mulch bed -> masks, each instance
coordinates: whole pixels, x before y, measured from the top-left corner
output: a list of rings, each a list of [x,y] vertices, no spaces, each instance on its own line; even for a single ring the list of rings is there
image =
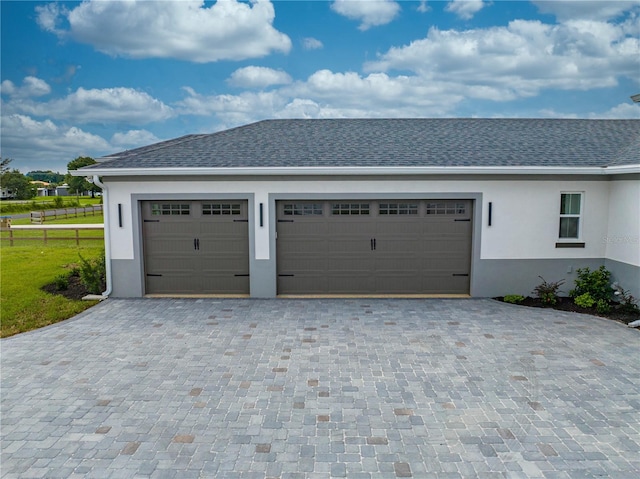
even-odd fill
[[[65,289],[59,290],[54,282],[43,286],[41,289],[47,293],[59,295],[71,300],[80,300],[86,295],[90,294],[78,275],[74,274],[68,277],[68,287]]]
[[[603,314],[596,311],[595,307],[591,308],[584,308],[579,306],[574,303],[572,298],[564,297],[560,297],[556,305],[550,306],[544,305],[539,298],[526,297],[522,302],[516,304],[522,306],[553,309],[563,311],[573,312],[593,315],[621,322],[627,324],[640,319],[640,312],[635,313],[631,312],[621,311],[617,303],[612,303],[611,310],[609,313]],[[504,297],[496,297],[492,299],[503,301]]]

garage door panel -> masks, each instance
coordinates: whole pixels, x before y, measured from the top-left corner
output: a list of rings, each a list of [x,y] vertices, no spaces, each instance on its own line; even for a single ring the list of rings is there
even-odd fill
[[[340,275],[334,274],[329,277],[328,286],[328,293],[333,294],[366,294],[371,292],[375,288],[374,280],[368,272],[358,274],[355,272],[349,272]]]
[[[353,237],[358,238],[364,236],[372,236],[375,232],[375,225],[368,221],[364,222],[359,220],[359,218],[354,219],[351,217],[331,217],[334,221],[327,224],[326,233],[329,237]]]
[[[299,256],[307,254],[326,253],[328,249],[328,245],[326,241],[315,238],[307,238],[303,238],[289,241],[283,240],[278,242],[279,247],[293,256]]]
[[[152,201],[142,203],[144,263],[147,294],[216,294],[249,292],[248,277],[237,277],[238,274],[249,275],[249,255],[247,202],[177,201]]]
[[[333,257],[326,259],[327,270],[329,273],[336,272],[345,272],[351,271],[355,272],[359,271],[372,273],[373,265],[370,257],[357,257],[346,255],[340,255],[342,256]]]
[[[328,278],[323,274],[310,274],[298,275],[295,277],[278,277],[278,291],[283,292],[292,292],[289,294],[317,294],[319,289],[328,293]]]
[[[294,275],[278,280],[278,292],[282,294],[364,294],[469,293],[469,280],[468,276],[471,259],[471,216],[472,202],[468,200],[365,201],[351,202],[314,202],[315,212],[294,221],[282,222],[283,202],[278,202],[277,272]],[[297,211],[303,212],[303,206],[297,205]]]
[[[209,274],[205,272],[202,276],[202,284],[204,289],[210,291],[214,291],[218,294],[244,294],[249,288],[249,276],[237,276],[231,273],[217,272]]]
[[[165,274],[161,276],[147,276],[146,281],[147,289],[151,289],[156,294],[190,294],[198,285],[196,280],[190,272],[186,272],[184,273],[179,273]]]

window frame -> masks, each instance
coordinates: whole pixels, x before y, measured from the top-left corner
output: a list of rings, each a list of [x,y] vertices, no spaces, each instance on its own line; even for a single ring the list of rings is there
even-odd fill
[[[583,191],[560,191],[560,199],[558,211],[558,243],[571,243],[582,242],[583,232],[584,210],[584,200],[585,196]],[[574,237],[561,237],[561,224],[563,218],[577,218],[578,222],[577,227],[577,235]],[[579,195],[579,213],[563,213],[562,211],[563,195]]]

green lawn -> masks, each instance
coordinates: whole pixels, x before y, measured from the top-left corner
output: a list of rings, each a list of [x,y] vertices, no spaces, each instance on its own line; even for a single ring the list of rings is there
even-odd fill
[[[31,211],[38,211],[51,209],[55,208],[54,202],[56,198],[61,198],[63,202],[62,208],[69,207],[73,207],[76,202],[80,206],[85,206],[99,204],[101,203],[101,197],[92,198],[89,196],[69,196],[65,197],[37,197],[30,200],[4,200],[0,201],[0,215],[9,215],[21,213],[27,213]]]
[[[52,241],[45,245],[43,241],[34,240],[24,241],[16,241],[12,247],[7,240],[2,239],[0,251],[0,338],[42,327],[71,317],[97,303],[89,301],[72,301],[58,295],[52,295],[44,292],[39,288],[51,282],[59,275],[69,273],[74,265],[79,264],[79,253],[86,259],[91,259],[99,256],[104,247],[103,241],[93,240],[80,241],[80,246],[76,246],[74,239],[70,237],[69,241]],[[102,216],[98,215],[45,223],[102,223]],[[81,232],[93,236],[100,236],[103,232],[97,231]],[[65,234],[75,236],[75,232],[60,232],[55,235]],[[3,232],[1,237],[5,238],[8,233]],[[38,231],[37,235],[42,236],[42,232]]]

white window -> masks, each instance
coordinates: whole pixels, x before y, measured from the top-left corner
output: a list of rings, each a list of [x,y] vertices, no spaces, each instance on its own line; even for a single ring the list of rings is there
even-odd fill
[[[569,193],[561,193],[559,228],[559,239],[573,240],[581,238],[582,217],[583,193],[577,192],[571,192]]]

